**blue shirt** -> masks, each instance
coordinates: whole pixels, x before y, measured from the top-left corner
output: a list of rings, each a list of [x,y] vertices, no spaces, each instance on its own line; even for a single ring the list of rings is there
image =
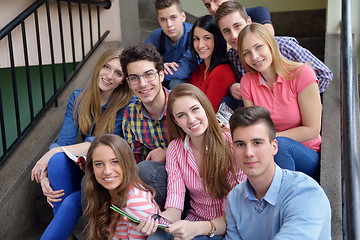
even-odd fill
[[[296,39],[292,37],[275,37],[276,42],[278,43],[279,49],[282,55],[286,58],[295,62],[307,63],[312,67],[319,81],[318,86],[320,92],[323,92],[328,86],[333,78],[333,74],[329,68],[321,61],[308,50],[300,46]],[[241,78],[246,72],[240,61],[239,55],[235,49],[231,48],[228,52],[229,63],[233,71],[237,81],[240,82]]]
[[[248,180],[245,181],[236,186],[229,194],[226,209],[226,217],[227,227],[225,239],[230,240],[253,240],[258,239],[265,240],[269,239],[284,240],[292,239],[307,240],[326,240],[331,239],[331,211],[329,201],[323,190],[316,181],[303,173],[282,169],[275,164],[276,168],[273,180],[264,198],[260,201],[255,197],[253,189]]]
[[[184,21],[183,26],[183,33],[180,39],[174,45],[172,40],[169,37],[165,36],[165,52],[163,55],[163,63],[170,62],[174,62],[178,63],[179,67],[178,67],[177,71],[173,71],[173,75],[166,74],[164,80],[169,81],[175,79],[189,79],[190,75],[196,68],[198,64],[193,58],[190,51],[190,43],[191,45],[193,40],[189,39],[190,33],[192,26],[193,25]],[[151,32],[149,37],[145,41],[146,43],[150,43],[154,45],[159,52],[160,50],[160,40],[162,31],[161,27]]]
[[[79,96],[83,89],[76,89],[69,98],[65,115],[64,116],[63,124],[58,136],[57,137],[54,142],[50,145],[49,149],[56,147],[63,146],[72,145],[77,143],[77,136],[80,130],[77,122],[74,117],[74,113],[73,111],[77,97]],[[118,135],[123,136],[122,131],[122,124],[123,114],[125,109],[127,105],[135,101],[136,97],[133,97],[128,104],[118,111],[115,122],[114,131],[113,133]],[[94,133],[93,132],[93,126],[89,133],[81,133],[82,141],[85,142],[91,142],[96,138],[90,134]],[[106,110],[107,104],[102,106],[102,111]]]

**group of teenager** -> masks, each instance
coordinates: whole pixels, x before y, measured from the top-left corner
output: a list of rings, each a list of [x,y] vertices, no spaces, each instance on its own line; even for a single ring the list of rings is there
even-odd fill
[[[321,109],[320,93],[326,89],[332,78],[332,72],[318,59],[291,37],[275,37],[268,10],[263,7],[245,8],[237,2],[229,0],[202,0],[210,14],[199,18],[194,24],[188,24],[179,0],[156,0],[155,5],[160,28],[153,31],[145,42],[126,47],[123,51],[112,49],[102,54],[94,68],[91,81],[85,89],[76,89],[69,99],[62,128],[56,140],[51,144],[50,149],[36,164],[32,170],[31,178],[41,184],[42,190],[53,210],[54,217],[40,239],[75,239],[72,233],[79,217],[84,214],[87,220],[87,239],[278,239],[331,239],[331,213],[329,201],[319,184]],[[227,126],[219,124],[215,114],[223,101],[235,110]],[[114,205],[141,220],[136,224],[109,208]],[[69,151],[77,156],[86,155],[86,163],[75,164],[64,151]],[[82,143],[76,143],[80,132]],[[158,225],[166,225],[165,230]]]

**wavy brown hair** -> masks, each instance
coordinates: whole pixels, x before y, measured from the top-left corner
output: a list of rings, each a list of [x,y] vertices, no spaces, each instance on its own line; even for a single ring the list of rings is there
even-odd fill
[[[90,133],[92,126],[95,125],[95,129],[92,135],[96,137],[104,133],[113,133],[114,129],[117,112],[128,104],[131,99],[133,94],[125,80],[113,91],[104,112],[102,112],[101,101],[101,91],[99,87],[99,71],[111,60],[117,58],[118,60],[122,50],[117,49],[110,49],[102,54],[94,68],[91,81],[88,87],[82,91],[76,101],[74,111],[74,116],[77,120],[80,131],[84,134]]]
[[[199,170],[204,181],[204,187],[211,197],[218,199],[222,198],[228,194],[231,189],[231,187],[227,179],[227,173],[230,169],[235,180],[237,180],[234,169],[235,163],[232,153],[231,147],[232,143],[225,139],[222,131],[217,120],[212,106],[209,100],[201,90],[195,86],[191,84],[184,83],[177,86],[170,93],[166,112],[168,117],[166,118],[167,124],[167,133],[170,141],[178,138],[185,139],[186,134],[181,127],[177,126],[173,113],[173,106],[175,101],[179,98],[185,96],[190,96],[197,100],[205,110],[208,121],[208,127],[204,134],[202,150],[203,161],[202,168]]]
[[[146,191],[150,191],[154,196],[155,193],[153,189],[141,181],[138,175],[138,169],[131,149],[126,141],[118,135],[110,134],[103,134],[92,142],[88,151],[86,160],[85,179],[85,187],[86,207],[84,213],[88,220],[88,225],[87,240],[94,240],[92,239],[102,240],[111,239],[115,232],[115,227],[119,217],[119,214],[110,209],[111,204],[114,204],[119,207],[125,207],[130,186],[134,186],[139,189]],[[117,192],[117,199],[112,199],[108,190],[98,183],[95,177],[94,172],[92,155],[95,149],[101,145],[109,146],[114,152],[118,160],[123,173],[121,184],[115,189]]]
[[[250,72],[258,72],[251,67],[245,62],[243,53],[244,49],[242,45],[243,40],[245,36],[249,33],[253,33],[261,39],[270,49],[273,61],[272,60],[272,65],[274,68],[276,73],[283,78],[288,80],[292,80],[297,76],[300,71],[294,72],[297,68],[304,65],[304,63],[294,62],[286,58],[282,55],[280,51],[277,43],[274,37],[262,24],[257,23],[253,23],[243,28],[239,34],[238,39],[238,52],[241,61],[246,70]]]

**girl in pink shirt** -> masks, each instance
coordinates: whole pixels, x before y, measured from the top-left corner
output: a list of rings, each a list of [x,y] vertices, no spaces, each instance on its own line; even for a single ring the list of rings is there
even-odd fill
[[[230,133],[222,130],[219,125],[210,102],[201,90],[190,84],[180,84],[173,89],[169,96],[167,110],[167,124],[170,143],[166,155],[166,168],[168,175],[168,186],[165,211],[160,213],[162,217],[171,221],[172,225],[163,232],[166,236],[162,235],[158,232],[152,235],[148,239],[181,239],[195,239],[200,238],[223,239],[226,227],[224,216],[224,210],[226,197],[229,192],[236,184],[245,180],[247,176],[237,167],[232,154],[232,143]],[[184,209],[185,195],[187,189],[190,195],[190,208],[186,214],[185,220],[181,220],[181,216]]]
[[[134,216],[139,219],[145,219],[159,212],[159,208],[154,201],[152,194],[155,191],[142,182],[138,176],[138,172],[132,151],[126,141],[117,135],[111,134],[104,134],[95,139],[90,146],[87,156],[86,163],[85,186],[85,194],[87,203],[85,214],[89,220],[88,229],[88,234],[86,239],[91,240],[95,239],[99,240],[138,239],[146,239],[147,235],[140,232],[135,225],[110,208],[112,203],[129,214]]]
[[[243,99],[245,107],[256,105],[267,108],[270,112],[276,128],[279,145],[279,151],[275,157],[275,161],[280,167],[292,170],[301,171],[309,175],[318,180],[319,174],[319,153],[321,141],[320,131],[321,125],[321,104],[316,75],[308,65],[291,61],[283,57],[280,52],[273,36],[260,24],[253,23],[243,29],[239,35],[238,42],[238,47],[240,59],[248,72],[241,80],[240,93]]]

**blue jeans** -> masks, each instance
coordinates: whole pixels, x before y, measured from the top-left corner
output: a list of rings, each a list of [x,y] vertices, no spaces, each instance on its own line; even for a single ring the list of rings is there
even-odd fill
[[[156,192],[155,200],[161,210],[164,210],[167,192],[167,173],[165,167],[165,162],[159,162],[153,161],[145,160],[139,163],[138,162],[139,175],[140,179],[145,183],[153,188]]]
[[[166,232],[162,229],[159,228],[156,232],[148,237],[147,240],[172,240],[174,236]],[[220,236],[215,236],[211,238],[210,238],[207,236],[198,236],[192,239],[195,240],[220,240],[224,239],[224,235],[218,235]]]
[[[277,137],[278,145],[278,152],[275,156],[275,162],[280,168],[303,172],[318,181],[319,179],[319,153],[305,146],[299,142],[289,138],[285,137]]]
[[[58,190],[63,189],[65,194],[62,198],[62,201],[53,203],[54,207],[53,209],[54,217],[53,219],[46,229],[41,238],[41,240],[66,240],[73,230],[78,220],[82,213],[81,204],[81,180],[84,174],[82,170],[71,160],[63,153],[57,153],[50,159],[48,167],[48,176],[52,190]]]

